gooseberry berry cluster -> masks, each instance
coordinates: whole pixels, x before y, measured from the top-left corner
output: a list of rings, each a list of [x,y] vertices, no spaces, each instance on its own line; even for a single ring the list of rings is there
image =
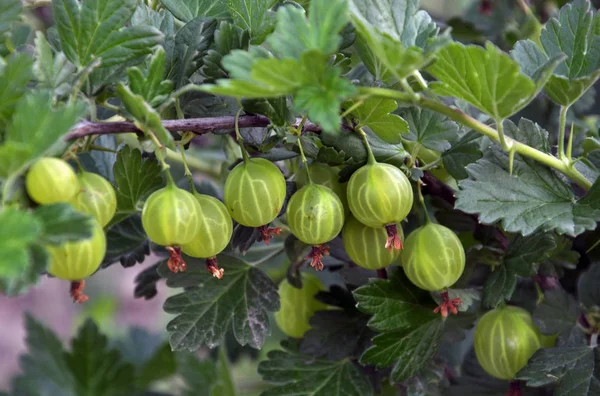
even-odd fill
[[[30,198],[40,205],[48,205],[60,203],[70,203],[76,210],[93,218],[92,236],[86,239],[47,246],[50,257],[48,273],[60,279],[71,281],[71,295],[76,302],[84,302],[89,298],[82,292],[84,285],[84,279],[93,274],[100,267],[106,252],[106,238],[103,227],[107,225],[115,214],[117,205],[116,193],[111,183],[99,175],[81,170],[78,176],[66,161],[56,158],[48,157],[39,160],[31,166],[25,180],[26,190]]]

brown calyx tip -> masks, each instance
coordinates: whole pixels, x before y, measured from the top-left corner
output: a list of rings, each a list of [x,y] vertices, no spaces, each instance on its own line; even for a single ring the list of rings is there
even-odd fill
[[[181,249],[178,247],[166,247],[170,255],[169,259],[167,263],[170,271],[174,273],[183,272],[186,270],[186,264],[181,255]]]
[[[79,280],[81,281],[72,281],[70,287],[70,294],[73,299],[73,302],[79,303],[83,303],[89,300],[88,296],[83,293],[83,290],[85,286],[85,284],[84,280]]]
[[[224,269],[220,268],[219,268],[216,257],[214,257],[206,259],[206,267],[207,269],[213,276],[214,277],[218,279],[222,279],[224,274]]]
[[[311,266],[316,269],[314,270],[321,271],[325,268],[322,262],[322,256],[329,256],[329,249],[327,245],[322,244],[320,245],[312,246],[310,254],[306,258],[311,260]]]
[[[269,245],[270,239],[274,238],[274,236],[276,236],[280,235],[282,228],[280,227],[271,228],[270,229],[268,225],[264,225],[257,228],[259,230],[260,234],[260,240],[264,241],[266,245]]]
[[[462,303],[462,299],[458,298],[452,299],[449,298],[448,291],[442,291],[441,294],[442,299],[442,303],[438,307],[434,309],[434,313],[441,313],[442,318],[447,318],[449,311],[456,316],[458,312],[457,306],[458,308]]]
[[[385,226],[388,237],[385,246],[390,252],[393,250],[403,250],[403,244],[398,234],[397,225],[395,224],[391,224]]]

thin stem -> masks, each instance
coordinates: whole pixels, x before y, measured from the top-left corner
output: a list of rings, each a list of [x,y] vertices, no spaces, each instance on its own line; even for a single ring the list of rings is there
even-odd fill
[[[184,169],[184,173],[187,178],[190,185],[190,188],[193,193],[196,193],[195,185],[193,180],[192,173],[189,168],[187,161],[186,155],[185,154],[185,150],[183,146],[179,146],[180,154],[181,154],[181,158]]]
[[[162,151],[165,148],[151,131],[146,134],[149,135],[156,147],[155,152],[157,158],[161,164],[162,168],[165,173],[167,178],[167,182],[168,186],[175,186],[175,183],[170,172],[170,167],[165,160],[165,157]]]
[[[423,208],[425,220],[425,224],[427,224],[431,222],[428,211],[422,192],[422,187],[421,187],[423,183],[419,180],[417,183],[417,187],[418,197],[421,204]]]
[[[509,151],[513,147],[511,146],[510,146],[505,138],[503,124],[504,119],[498,119],[500,120],[496,120],[496,125],[499,138],[499,141],[501,145],[505,151]]]
[[[116,150],[110,149],[105,147],[92,144],[88,147],[90,149],[88,150],[100,151],[113,153],[117,154],[119,152]]]
[[[418,168],[419,169],[423,171],[429,170],[435,168],[442,160],[442,158],[440,157],[435,160]]]
[[[220,175],[220,165],[211,166],[211,165],[204,162],[193,156],[187,156],[186,154],[186,159],[188,167],[196,171],[207,175],[213,178],[218,178]],[[176,152],[166,148],[165,159],[172,162],[183,163],[182,160],[181,155]]]
[[[574,123],[572,123],[571,126],[567,148],[566,154],[566,158],[568,159],[571,164],[574,164],[570,161],[572,161],[572,150],[573,146],[574,130]]]
[[[359,128],[358,130],[363,140],[365,147],[367,151],[367,164],[371,165],[376,163],[377,162],[375,158],[371,148],[366,134],[362,128]]]
[[[410,102],[421,107],[426,108],[447,116],[447,117],[484,135],[496,142],[500,143],[500,138],[497,131],[489,126],[473,118],[459,109],[419,96],[417,101],[413,98],[405,93],[383,88],[378,88],[364,87],[359,90],[360,93],[375,96],[393,99],[406,102]],[[505,137],[508,143],[513,146],[516,153],[533,159],[562,173],[587,191],[591,188],[592,183],[583,176],[579,171],[557,158],[549,154],[545,153],[511,138]]]
[[[308,168],[308,163],[304,153],[303,148],[301,141],[301,137],[298,137],[298,145],[300,153],[300,156],[307,175],[308,183],[311,184],[313,183],[311,177],[310,172]]]
[[[341,118],[344,118],[350,114],[355,110],[361,106],[364,102],[363,100],[359,100],[353,104],[346,110],[342,113]]]
[[[563,161],[566,157],[565,156],[564,142],[565,138],[566,120],[567,113],[570,106],[561,106],[560,112],[559,125],[558,148],[558,158]]]

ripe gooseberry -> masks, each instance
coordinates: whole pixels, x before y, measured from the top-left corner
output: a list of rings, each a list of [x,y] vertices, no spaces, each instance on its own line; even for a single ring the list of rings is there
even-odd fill
[[[286,184],[282,173],[276,165],[264,158],[246,158],[236,166],[227,177],[224,188],[224,202],[232,218],[241,225],[249,227],[259,228],[263,240],[267,243],[269,239],[280,232],[279,228],[271,229],[267,226],[277,217],[283,206],[286,194]]]
[[[344,207],[344,213],[346,216],[349,212],[349,209],[347,200],[346,183],[339,183],[339,170],[326,164],[314,162],[308,166],[308,172],[310,172],[312,182],[319,185],[322,185],[331,189],[340,199]],[[295,174],[294,180],[299,190],[300,189],[309,183],[308,179],[307,172],[301,171]]]
[[[152,193],[145,202],[142,212],[142,225],[150,240],[157,244],[167,247],[170,253],[170,258],[168,262],[169,269],[173,272],[184,271],[186,267],[180,253],[180,247],[192,241],[199,233],[201,208],[197,200],[192,194],[169,183],[167,186]]]
[[[27,192],[33,201],[39,204],[48,204],[68,202],[74,197],[78,190],[78,186],[77,177],[72,167],[66,161],[56,158],[47,157],[39,160],[30,168],[26,176],[25,183]]]
[[[311,261],[311,266],[318,270],[323,270],[322,256],[328,254],[328,249],[324,244],[335,238],[340,232],[344,223],[344,211],[342,203],[338,197],[330,188],[312,183],[311,182],[292,195],[287,207],[286,216],[291,232],[301,241],[313,247],[309,257]]]
[[[370,156],[369,162],[354,173],[348,182],[347,193],[350,210],[356,219],[365,225],[375,228],[386,227],[388,237],[384,247],[396,249],[402,249],[402,242],[398,236],[397,224],[404,220],[411,210],[413,203],[413,192],[410,182],[405,174],[398,168],[390,164],[378,163]]]
[[[312,274],[302,273],[302,288],[297,288],[293,286],[286,280],[282,281],[279,287],[279,292],[281,307],[279,311],[274,314],[278,327],[288,336],[301,339],[307,331],[311,328],[309,322],[314,313],[327,308],[325,304],[315,298],[317,293],[326,289],[319,279]]]
[[[474,346],[477,358],[480,364],[487,373],[499,379],[508,380],[513,379],[517,372],[524,367],[531,356],[541,347],[540,332],[535,325],[529,312],[522,308],[513,306],[504,306],[490,311],[481,317],[476,326],[474,341]]]
[[[82,292],[84,284],[83,279],[91,275],[98,269],[104,258],[106,251],[106,238],[103,230],[100,224],[94,220],[93,234],[91,238],[70,242],[59,245],[46,245],[50,258],[48,273],[60,279],[72,281],[71,294],[74,300],[81,303],[86,301],[87,297]]]
[[[465,267],[465,254],[463,246],[460,240],[453,231],[441,225],[429,222],[411,232],[406,239],[401,257],[403,269],[409,280],[419,288],[430,291],[442,291],[442,303],[434,312],[441,312],[442,316],[446,317],[449,309],[452,313],[457,314],[457,307],[462,301],[458,299],[449,300],[446,289],[454,284],[461,276]]]
[[[88,172],[83,172],[78,175],[79,190],[71,202],[74,208],[83,213],[93,216],[100,224],[103,227],[110,222],[116,212],[117,200],[115,191],[111,183],[100,175]]]
[[[198,233],[192,241],[181,246],[181,250],[189,256],[193,257],[206,259],[207,268],[213,275],[219,279],[223,276],[224,270],[218,267],[216,255],[223,251],[228,244],[231,238],[233,229],[231,217],[224,204],[217,198],[207,195],[194,192],[194,196],[200,206],[200,227]]]
[[[350,215],[347,219],[342,231],[342,237],[345,250],[350,258],[358,265],[363,268],[374,270],[380,269],[389,265],[399,257],[401,251],[394,249],[386,249],[384,245],[388,235],[384,227],[374,228],[366,226]],[[399,238],[403,241],[404,235],[401,226],[397,225],[399,233]]]

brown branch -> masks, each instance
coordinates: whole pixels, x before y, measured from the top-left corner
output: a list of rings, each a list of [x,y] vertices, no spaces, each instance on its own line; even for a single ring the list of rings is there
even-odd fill
[[[194,118],[170,120],[163,120],[163,126],[168,130],[173,132],[180,131],[189,131],[200,135],[218,130],[234,129],[235,125],[235,116],[222,116],[220,117]],[[68,141],[91,135],[98,135],[128,133],[132,132],[140,134],[144,133],[131,122],[122,121],[116,122],[95,122],[83,121],[78,124],[66,135],[65,140]],[[244,115],[239,117],[238,124],[240,128],[265,127],[271,124],[270,120],[266,117],[261,115]],[[319,133],[321,131],[320,126],[307,122],[302,130],[306,131]],[[302,119],[298,118],[293,126],[298,126]]]

